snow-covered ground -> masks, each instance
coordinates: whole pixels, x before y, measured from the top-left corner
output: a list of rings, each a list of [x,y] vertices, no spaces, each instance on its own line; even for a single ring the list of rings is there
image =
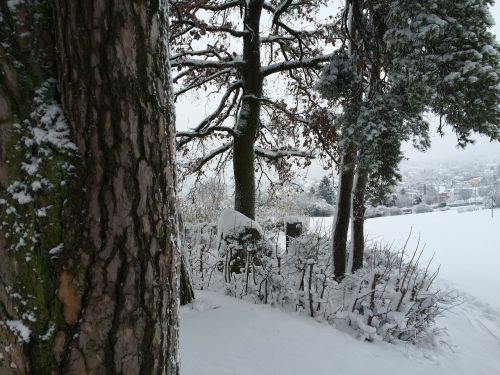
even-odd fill
[[[375,239],[388,242],[405,240],[412,226],[414,235],[420,233],[422,243],[426,243],[429,255],[436,251],[435,261],[442,264],[442,285],[450,284],[467,292],[463,296],[463,303],[439,318],[439,325],[448,331],[440,337],[442,343],[433,348],[420,348],[410,345],[394,345],[383,342],[370,343],[361,341],[328,325],[319,323],[307,317],[294,315],[265,305],[257,305],[209,292],[197,292],[197,300],[193,305],[182,307],[180,332],[182,375],[282,375],[305,374],[386,375],[489,375],[500,374],[500,264],[500,210],[492,220],[490,211],[460,212],[452,211],[371,219],[367,221],[367,235]],[[482,301],[490,302],[492,307]],[[331,220],[324,225],[331,225]]]
[[[432,264],[436,267],[441,264],[440,275],[441,280],[486,302],[500,310],[500,209],[496,209],[491,218],[491,210],[482,210],[461,212],[456,210],[375,218],[366,220],[365,229],[365,234],[368,240],[392,244],[397,250],[403,245],[411,231],[412,235],[407,247],[407,252],[411,252],[415,248],[420,234],[420,245],[425,247],[420,264],[424,264],[435,254]],[[312,225],[330,229],[332,224],[332,218],[316,218]]]

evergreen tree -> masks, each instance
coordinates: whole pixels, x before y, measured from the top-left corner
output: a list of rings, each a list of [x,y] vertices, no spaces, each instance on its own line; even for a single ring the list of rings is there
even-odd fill
[[[318,195],[324,199],[327,203],[332,204],[334,203],[334,199],[335,195],[333,184],[327,176],[324,176],[320,182],[318,186]]]
[[[492,139],[500,139],[499,116],[500,82],[499,49],[494,37],[489,31],[492,21],[488,8],[490,0],[469,0],[461,2],[442,0],[389,0],[385,1],[363,0],[347,0],[344,12],[345,52],[337,53],[317,87],[326,98],[340,102],[344,111],[337,119],[342,134],[339,143],[343,156],[340,168],[339,201],[333,239],[335,273],[338,279],[345,270],[345,245],[348,226],[345,216],[350,215],[351,199],[349,192],[353,189],[353,219],[354,269],[361,266],[364,245],[363,234],[364,206],[367,190],[374,196],[385,195],[398,178],[398,164],[402,157],[400,146],[405,141],[413,139],[416,146],[425,149],[429,144],[429,125],[423,116],[426,111],[434,111],[444,120],[438,129],[448,123],[457,135],[459,145],[464,146],[471,141],[470,134],[476,132],[487,135]]]
[[[102,0],[8,1],[0,0],[0,183],[0,374],[179,374],[177,350],[179,281],[178,227],[175,198],[176,167],[174,160],[174,113],[168,56],[168,0],[115,2]]]

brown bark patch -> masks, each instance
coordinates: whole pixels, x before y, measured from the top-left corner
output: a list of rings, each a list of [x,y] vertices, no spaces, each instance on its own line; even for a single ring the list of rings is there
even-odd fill
[[[55,359],[56,359],[57,363],[61,363],[63,354],[64,354],[64,348],[66,341],[66,333],[63,331],[59,331],[56,335],[54,341],[52,351],[53,354]]]
[[[64,313],[65,321],[70,325],[75,324],[78,318],[80,310],[81,305],[81,301],[79,297],[76,293],[73,284],[73,275],[67,271],[63,271],[59,277],[59,284],[58,297],[64,307]]]

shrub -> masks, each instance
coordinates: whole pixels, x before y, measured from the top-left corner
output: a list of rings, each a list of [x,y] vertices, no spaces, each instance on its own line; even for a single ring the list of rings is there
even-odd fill
[[[333,280],[330,238],[319,231],[307,231],[297,238],[289,238],[287,249],[283,248],[283,231],[276,225],[273,230],[265,226],[266,243],[274,245],[273,251],[261,254],[258,262],[246,262],[245,272],[235,273],[229,278],[224,277],[224,270],[228,271],[227,257],[218,251],[219,245],[214,224],[200,224],[187,227],[184,241],[190,269],[196,288],[220,291],[235,297],[248,299],[254,302],[274,305],[286,310],[299,312],[339,327],[354,330],[359,337],[368,340],[384,340],[390,342],[406,341],[417,342],[435,332],[434,320],[453,300],[450,295],[445,295],[432,287],[438,271],[431,272],[428,265],[425,269],[419,268],[420,251],[417,247],[410,255],[406,249],[397,252],[381,245],[373,245],[365,251],[364,267],[354,274],[346,276],[340,284]]]
[[[413,207],[413,212],[416,213],[425,213],[432,212],[433,210],[429,205],[425,204],[420,204],[418,205]]]

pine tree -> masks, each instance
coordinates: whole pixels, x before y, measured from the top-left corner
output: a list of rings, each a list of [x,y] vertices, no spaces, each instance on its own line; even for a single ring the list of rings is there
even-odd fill
[[[177,358],[178,272],[177,218],[175,198],[174,125],[172,91],[168,61],[168,4],[167,0],[123,2],[101,0],[9,1],[1,0],[0,8],[0,212],[0,374],[178,374]]]
[[[424,112],[430,110],[438,114],[444,120],[439,129],[447,123],[457,135],[459,145],[464,146],[471,141],[470,136],[475,131],[496,140],[500,139],[499,116],[500,83],[499,48],[488,28],[492,23],[488,8],[490,0],[471,0],[460,2],[441,0],[393,0],[384,1],[362,0],[347,0],[345,8],[345,46],[325,71],[318,88],[326,98],[340,102],[344,113],[336,120],[341,128],[340,146],[343,156],[340,171],[339,197],[336,223],[333,236],[335,274],[339,279],[345,271],[345,254],[348,224],[346,218],[350,215],[351,193],[353,189],[353,237],[354,269],[361,266],[364,244],[363,233],[364,205],[367,190],[374,196],[385,195],[398,177],[398,164],[402,157],[400,146],[404,141],[413,140],[416,146],[425,149],[429,142],[429,125],[423,117]],[[353,188],[354,172],[356,176]]]
[[[327,176],[324,176],[320,182],[318,186],[318,195],[324,199],[327,203],[332,204],[334,203],[334,196],[335,194],[333,186],[330,180]]]

